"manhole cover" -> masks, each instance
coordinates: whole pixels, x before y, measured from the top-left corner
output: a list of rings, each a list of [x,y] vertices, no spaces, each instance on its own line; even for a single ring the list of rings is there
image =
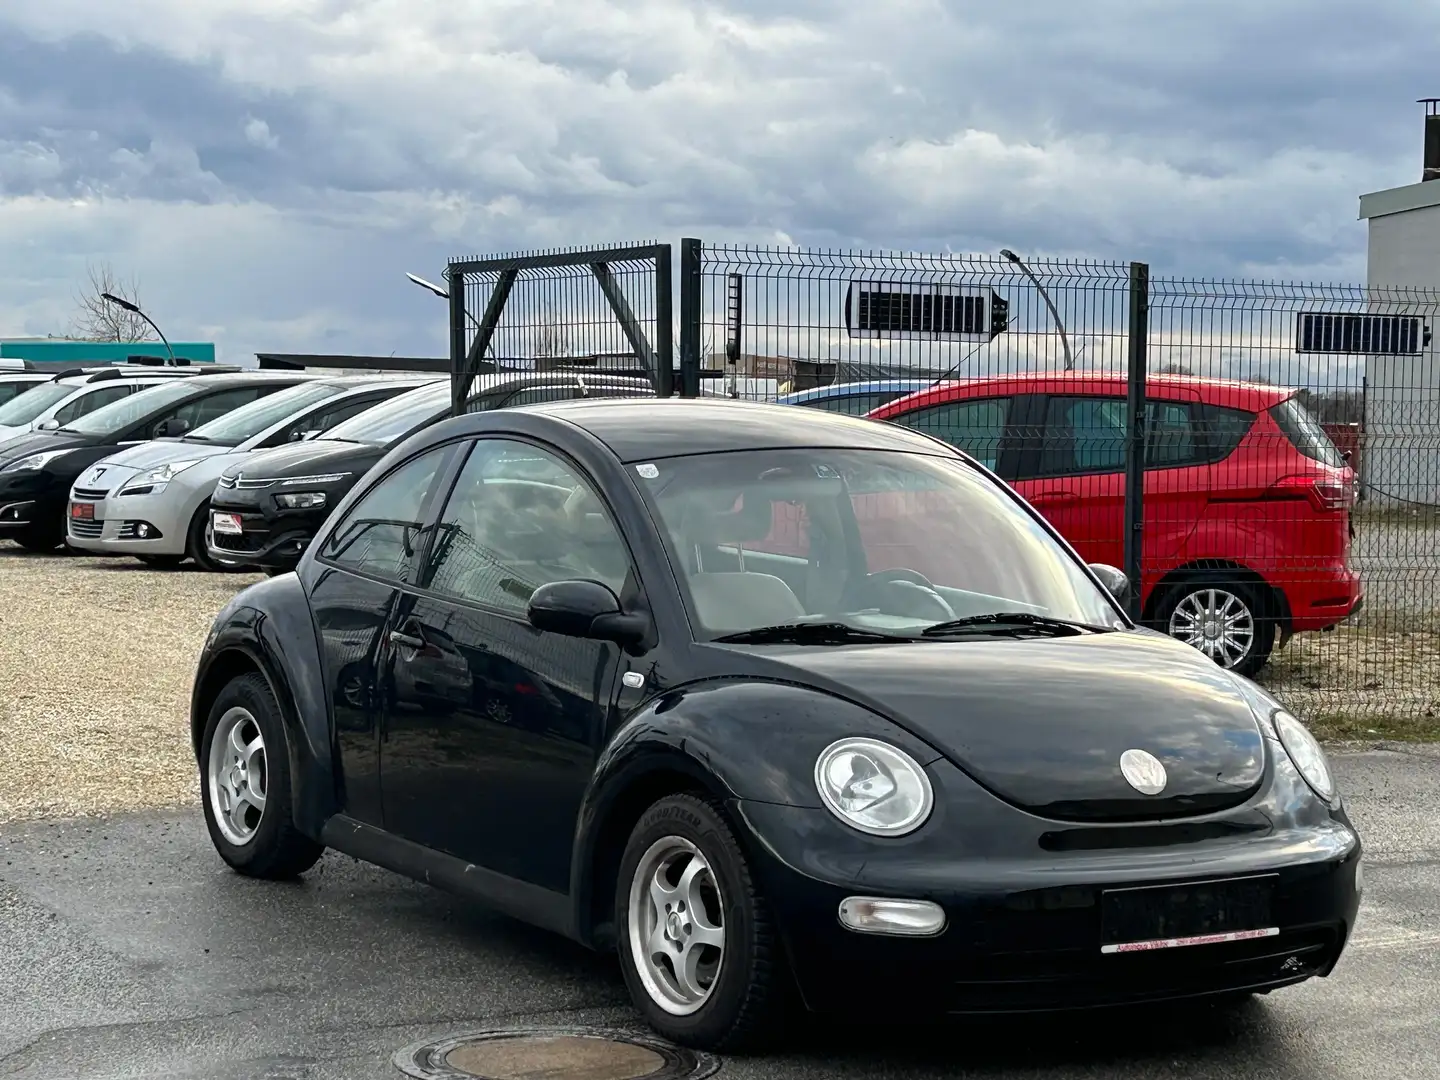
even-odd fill
[[[674,1046],[646,1036],[580,1029],[542,1029],[481,1032],[407,1047],[395,1055],[394,1062],[405,1074],[425,1080],[654,1080],[699,1080],[716,1072],[720,1062],[708,1055]]]

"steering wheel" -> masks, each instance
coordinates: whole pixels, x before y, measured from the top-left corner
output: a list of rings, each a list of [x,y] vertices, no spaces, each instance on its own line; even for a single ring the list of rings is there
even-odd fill
[[[906,568],[895,568],[876,572],[856,581],[846,590],[847,600],[865,598],[875,594],[876,603],[860,605],[878,607],[882,612],[919,618],[934,618],[937,622],[952,619],[957,615],[930,580],[917,571]],[[894,584],[902,587],[894,590],[882,590],[885,586]]]

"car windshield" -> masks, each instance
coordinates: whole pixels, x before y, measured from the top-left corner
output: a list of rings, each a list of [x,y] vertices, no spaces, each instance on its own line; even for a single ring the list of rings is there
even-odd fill
[[[75,393],[78,386],[62,383],[45,383],[22,392],[0,408],[0,426],[24,426],[30,424],[47,409]]]
[[[340,392],[339,387],[322,382],[311,382],[289,387],[251,402],[201,426],[186,434],[183,440],[235,446],[280,423],[309,406]]]
[[[79,418],[63,428],[64,431],[99,436],[112,435],[121,432],[155,411],[183,401],[196,393],[199,388],[192,379],[179,379],[140,390]]]
[[[444,410],[451,394],[448,382],[423,387],[401,394],[334,427],[324,434],[325,439],[380,445],[388,445]]]
[[[828,636],[812,635],[803,640],[842,642],[846,631],[914,638],[943,624],[980,616],[1010,616],[964,626],[965,633],[1064,631],[1061,622],[1102,629],[1123,625],[1114,603],[1047,529],[1000,487],[960,460],[914,453],[842,449],[744,451],[674,458],[634,465],[684,582],[692,624],[699,635],[713,639],[769,628],[813,623]]]

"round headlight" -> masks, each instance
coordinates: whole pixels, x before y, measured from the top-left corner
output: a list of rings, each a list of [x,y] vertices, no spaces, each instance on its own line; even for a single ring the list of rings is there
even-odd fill
[[[1335,787],[1323,749],[1301,722],[1288,712],[1281,710],[1275,713],[1273,719],[1276,732],[1286,752],[1304,779],[1320,797],[1328,802],[1335,798]]]
[[[908,755],[893,746],[872,739],[850,738],[835,742],[822,752],[816,763],[815,780],[818,791],[827,808],[848,825],[860,831],[877,836],[902,836],[917,829],[928,817],[933,806],[933,789],[922,768]]]

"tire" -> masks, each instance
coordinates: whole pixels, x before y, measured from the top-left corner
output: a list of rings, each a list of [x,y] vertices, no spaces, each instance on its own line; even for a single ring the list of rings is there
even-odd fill
[[[267,681],[257,673],[237,676],[220,691],[211,707],[201,743],[200,762],[202,804],[207,828],[217,852],[232,869],[246,876],[275,880],[291,879],[311,868],[323,854],[324,847],[299,832],[294,825],[286,734],[280,710]],[[239,733],[236,742],[252,752],[247,756],[232,751],[231,731]],[[259,808],[250,799],[258,789],[263,798]],[[228,806],[238,806],[241,813],[226,813]],[[246,763],[243,771],[235,767],[241,759]],[[253,752],[258,738],[259,753]],[[237,801],[236,792],[245,792]]]
[[[755,1051],[773,1043],[793,1005],[792,985],[770,908],[754,882],[746,858],[716,803],[694,795],[673,795],[657,801],[639,819],[623,852],[616,889],[617,948],[626,985],[637,1008],[654,1031],[674,1043],[704,1050],[732,1052]],[[702,992],[687,996],[675,978],[675,965],[655,964],[646,959],[647,929],[681,957],[696,956],[690,986]],[[661,924],[649,884],[659,872],[668,885],[674,881],[675,914]],[[699,933],[722,933],[723,946],[697,944]],[[694,870],[697,855],[702,865],[698,873],[685,874]],[[686,890],[687,875],[695,887]]]
[[[196,512],[187,530],[186,554],[200,570],[211,573],[220,573],[233,572],[232,568],[224,566],[210,557],[207,544],[207,527],[209,522],[210,506],[208,500]]]
[[[137,560],[148,568],[158,570],[170,570],[178,567],[184,562],[184,556],[170,555],[136,555]]]
[[[1151,626],[1195,647],[1221,666],[1247,677],[1257,674],[1268,662],[1275,645],[1277,629],[1273,606],[1263,587],[1251,582],[1228,577],[1221,572],[1190,575],[1168,587],[1158,603]],[[1221,614],[1230,620],[1229,632],[1223,627],[1216,627],[1220,636],[1211,637],[1205,626],[1205,614]]]

